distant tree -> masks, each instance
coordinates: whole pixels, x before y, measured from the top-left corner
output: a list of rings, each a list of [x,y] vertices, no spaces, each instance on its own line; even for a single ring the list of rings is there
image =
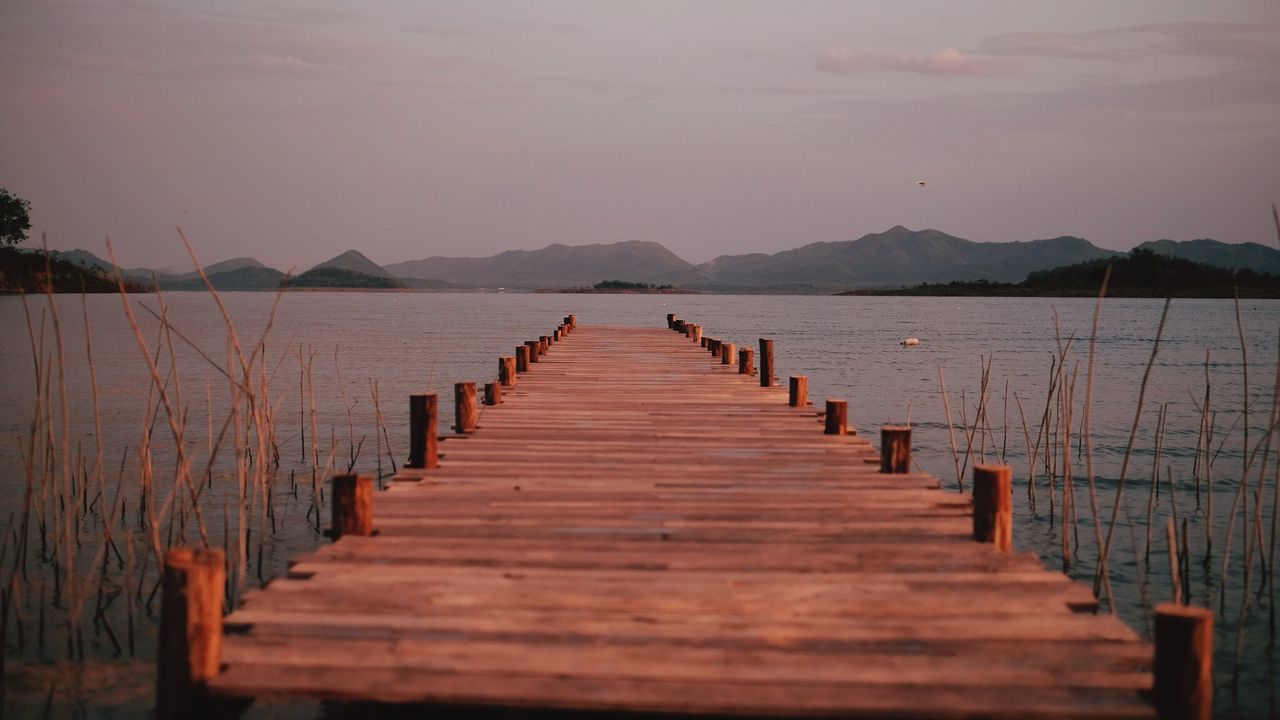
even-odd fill
[[[11,193],[6,189],[0,187],[0,246],[16,246],[25,240],[27,236],[26,232],[30,227],[29,213],[30,203],[23,199]]]

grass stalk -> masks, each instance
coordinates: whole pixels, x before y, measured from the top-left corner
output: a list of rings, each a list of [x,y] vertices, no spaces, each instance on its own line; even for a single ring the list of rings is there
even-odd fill
[[[1109,264],[1105,272],[1094,310],[1088,354],[1081,434],[1085,452],[1086,475],[1095,543],[1095,547],[1099,547],[1099,561],[1096,570],[1102,579],[1102,586],[1106,592],[1108,609],[1112,615],[1116,614],[1115,601],[1111,589],[1109,577],[1105,569],[1105,557],[1097,493],[1096,480],[1093,464],[1091,415],[1097,342],[1102,310],[1112,269]],[[1118,509],[1120,500],[1118,491],[1116,503],[1113,507],[1113,524],[1115,513]],[[1099,597],[1099,584],[1095,581],[1093,592],[1095,597]]]
[[[1109,579],[1108,560],[1119,511],[1123,498],[1123,493],[1134,444],[1144,407],[1146,393],[1151,372],[1157,357],[1171,302],[1167,298],[1164,304],[1151,350],[1140,384],[1137,402],[1119,473],[1114,501],[1105,540],[1099,542],[1100,549],[1094,584],[1094,593],[1098,592],[1100,582],[1105,587],[1109,587]],[[1109,605],[1113,605],[1109,594]]]

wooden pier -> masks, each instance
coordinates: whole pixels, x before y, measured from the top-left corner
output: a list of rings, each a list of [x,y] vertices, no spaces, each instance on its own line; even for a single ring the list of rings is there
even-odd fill
[[[1090,588],[1044,568],[1033,555],[1009,550],[1008,469],[980,468],[977,512],[969,496],[943,491],[936,477],[909,470],[909,429],[886,429],[884,454],[849,425],[839,403],[818,408],[806,401],[807,382],[794,380],[786,387],[757,371],[749,354],[669,317],[682,333],[660,328],[579,327],[567,323],[497,363],[498,377],[474,416],[475,387],[458,389],[457,433],[435,446],[435,400],[414,401],[415,469],[403,471],[387,492],[374,493],[369,478],[335,478],[335,543],[296,560],[288,577],[250,594],[226,620],[216,667],[191,678],[202,700],[293,697],[490,712],[748,716],[1152,718],[1153,649],[1117,618],[1099,614]],[[1205,670],[1203,653],[1187,652],[1188,640],[1165,654],[1180,695],[1175,709],[1189,709]],[[772,346],[761,343],[760,367],[772,368]]]

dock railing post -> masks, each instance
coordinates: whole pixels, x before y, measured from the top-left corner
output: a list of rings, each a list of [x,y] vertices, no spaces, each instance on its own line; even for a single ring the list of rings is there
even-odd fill
[[[744,374],[750,376],[754,374],[753,359],[753,350],[746,348],[739,350],[738,358],[739,374]]]
[[[692,341],[701,343],[702,338],[703,326],[695,324],[693,327]]]
[[[529,372],[529,362],[528,347],[523,345],[516,348],[516,352],[515,356],[516,362],[516,369],[517,373]]]
[[[824,434],[831,435],[847,435],[847,415],[848,407],[846,399],[827,398],[825,404],[825,418]]]
[[[476,382],[457,382],[455,386],[454,398],[455,402],[455,418],[454,429],[456,433],[462,434],[474,432],[477,425]]]
[[[438,438],[437,434],[438,418],[438,399],[436,394],[410,395],[410,445],[409,458],[405,465],[408,468],[424,468],[429,469],[438,467]]]
[[[517,382],[517,359],[513,356],[503,356],[499,358],[499,382],[504,386],[515,386]]]
[[[911,427],[906,425],[886,425],[881,427],[881,467],[880,472],[885,473],[901,474],[910,472],[911,458]]]
[[[773,384],[774,362],[773,347],[773,339],[759,339],[760,355],[760,383],[761,387],[771,387]]]
[[[1156,606],[1154,630],[1154,702],[1159,720],[1208,720],[1213,716],[1213,612],[1207,608],[1193,607],[1169,603],[1163,603]]]
[[[973,538],[980,542],[992,542],[1000,552],[1012,552],[1012,468],[1007,465],[978,465],[973,468]]]
[[[502,386],[500,382],[490,382],[484,384],[484,404],[488,406],[495,406],[502,403]]]
[[[538,362],[539,349],[540,341],[526,341],[525,345],[527,349],[527,359],[530,364]]]
[[[735,344],[731,342],[727,342],[722,345],[721,352],[721,363],[724,365],[732,365],[737,359]]]
[[[330,537],[335,541],[346,535],[361,536],[369,536],[373,534],[373,493],[374,483],[372,477],[354,474],[334,475],[332,479],[331,522]]]
[[[205,683],[218,673],[222,658],[223,603],[226,590],[226,566],[223,551],[216,549],[173,548],[165,554],[162,584],[161,615],[157,654],[157,690],[155,716],[158,720],[177,720],[201,716]]]
[[[571,314],[566,317],[566,322],[572,329],[576,329],[577,323],[576,316],[575,314]]]
[[[666,317],[667,323],[669,329],[674,329],[675,325],[675,321],[676,317],[674,313],[668,313]]]
[[[792,407],[799,407],[804,408],[807,404],[807,376],[790,376],[789,381],[789,405]]]

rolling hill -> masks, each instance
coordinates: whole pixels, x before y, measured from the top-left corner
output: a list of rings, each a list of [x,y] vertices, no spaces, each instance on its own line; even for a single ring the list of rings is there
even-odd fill
[[[1261,273],[1280,274],[1280,250],[1251,242],[1239,243],[1225,243],[1209,239],[1201,239],[1179,242],[1166,239],[1142,243],[1135,249],[1145,249],[1166,256],[1184,259],[1226,269],[1250,269]]]
[[[282,284],[288,287],[302,288],[306,287],[317,288],[403,288],[406,284],[356,250],[350,250],[315,266],[298,276],[285,278]]]
[[[483,258],[431,257],[421,260],[390,264],[386,269],[395,275],[406,278],[441,280],[481,287],[500,287],[528,289],[588,285],[611,277],[638,282],[685,286],[708,281],[698,270],[660,244],[652,242],[628,241],[619,243],[576,246],[554,244],[536,251],[514,250]]]
[[[712,287],[743,288],[780,287],[818,291],[853,287],[889,287],[958,280],[1020,281],[1032,271],[1117,255],[1076,237],[1064,237],[1026,242],[977,243],[931,229],[913,231],[899,225],[881,233],[869,234],[852,241],[814,243],[772,255],[758,254],[719,257],[698,267],[708,278]]]
[[[218,271],[211,270],[217,265],[212,265],[205,271],[210,283],[216,290],[244,291],[267,290],[276,290],[286,275],[282,272],[262,265],[255,261],[255,265],[243,264]],[[161,288],[167,290],[202,290],[207,289],[204,280],[194,273],[177,278],[161,278],[160,283]]]

